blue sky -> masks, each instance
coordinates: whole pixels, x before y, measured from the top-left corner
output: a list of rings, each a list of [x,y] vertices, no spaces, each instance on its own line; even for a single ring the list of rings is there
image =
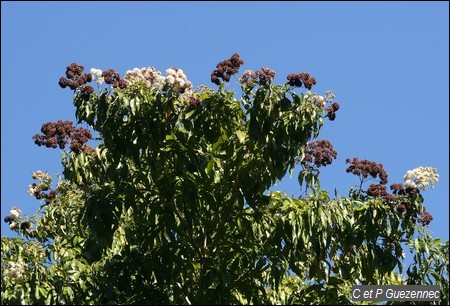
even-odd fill
[[[28,185],[32,183],[31,172],[39,169],[54,174],[61,172],[61,151],[37,147],[31,137],[39,132],[43,123],[60,119],[75,121],[71,90],[58,88],[58,80],[65,72],[65,67],[75,61],[86,68],[115,69],[123,76],[128,68],[153,66],[163,72],[170,67],[182,68],[195,87],[202,84],[215,87],[208,78],[217,63],[238,52],[245,63],[241,69],[257,70],[266,66],[276,71],[275,83],[284,83],[289,73],[309,72],[318,81],[312,91],[322,94],[331,88],[341,106],[334,123],[327,120],[319,138],[331,140],[339,155],[331,166],[321,170],[321,186],[333,193],[335,187],[340,195],[347,195],[350,187],[359,184],[358,178],[345,172],[347,157],[365,158],[383,164],[389,176],[389,184],[403,181],[405,171],[421,166],[436,167],[441,178],[434,188],[423,192],[427,209],[435,218],[429,226],[433,236],[448,239],[449,227],[449,6],[448,2],[9,2],[1,1],[1,215],[3,219],[16,204],[29,216],[39,207],[39,202],[27,193]],[[295,173],[273,188],[283,190],[289,194],[300,195]],[[6,223],[1,222],[2,235],[12,235]]]

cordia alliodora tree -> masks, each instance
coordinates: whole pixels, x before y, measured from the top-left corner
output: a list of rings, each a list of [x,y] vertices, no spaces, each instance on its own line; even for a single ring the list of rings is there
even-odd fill
[[[330,197],[327,191],[320,189],[318,167],[330,165],[337,154],[328,140],[316,140],[325,119],[334,120],[339,106],[331,92],[321,96],[311,92],[297,93],[296,88],[311,90],[317,81],[307,73],[289,74],[285,84],[274,84],[275,71],[265,67],[255,72],[247,70],[238,80],[242,89],[242,97],[237,99],[234,92],[226,90],[226,84],[244,62],[236,55],[218,64],[210,78],[219,88],[213,89],[202,86],[194,90],[181,69],[169,68],[164,77],[152,67],[131,70],[122,79],[116,71],[92,69],[90,75],[78,64],[71,64],[58,84],[73,90],[78,123],[85,123],[95,132],[96,148],[86,144],[93,136],[90,130],[62,121],[43,124],[41,133],[33,137],[37,145],[63,149],[63,174],[54,190],[48,173],[34,172],[32,177],[39,182],[30,185],[28,192],[43,202],[40,210],[32,217],[20,216],[20,209],[15,207],[5,219],[21,238],[2,237],[2,304],[26,303],[31,304],[241,304],[299,304],[351,303],[350,292],[353,284],[440,284],[441,302],[448,303],[448,241],[444,244],[428,235],[425,228],[433,218],[425,211],[420,190],[437,181],[435,169],[421,167],[407,172],[404,184],[391,184],[392,195],[387,192],[388,177],[382,165],[367,160],[347,159],[348,172],[358,176],[361,184],[347,196]],[[295,165],[301,166],[299,182],[306,192],[299,198],[292,198],[281,192],[268,192],[269,188],[294,169]],[[405,268],[405,252],[409,248],[414,261]],[[363,190],[363,183],[370,179],[380,181]],[[90,82],[97,82],[97,91],[91,86]]]

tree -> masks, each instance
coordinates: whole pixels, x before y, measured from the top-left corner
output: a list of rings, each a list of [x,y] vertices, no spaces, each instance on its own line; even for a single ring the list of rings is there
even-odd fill
[[[75,127],[69,120],[43,124],[41,133],[33,137],[37,145],[63,149],[63,177],[59,177],[57,187],[52,189],[52,176],[39,171],[32,174],[38,182],[29,186],[29,193],[44,203],[33,218],[20,217],[20,208],[13,208],[6,220],[21,238],[2,237],[2,304],[26,303],[67,304],[235,304],[239,303],[292,304],[352,303],[350,293],[353,284],[437,284],[441,286],[441,303],[448,303],[448,244],[431,238],[425,228],[433,218],[425,210],[420,190],[437,181],[436,169],[421,167],[407,172],[405,184],[391,184],[392,195],[385,190],[388,178],[382,165],[367,160],[347,159],[348,172],[358,176],[361,184],[346,196],[331,196],[320,188],[319,167],[331,164],[337,154],[328,140],[316,140],[325,119],[334,120],[339,107],[331,91],[322,96],[309,91],[298,94],[295,90],[301,86],[310,91],[316,80],[307,73],[289,74],[285,84],[273,84],[275,72],[265,67],[255,72],[246,70],[239,81],[243,93],[240,99],[225,87],[243,63],[238,54],[219,63],[211,75],[211,81],[219,86],[216,90],[201,86],[194,90],[181,69],[169,68],[164,77],[152,67],[131,70],[122,79],[116,71],[92,69],[90,75],[78,64],[71,64],[59,81],[60,87],[73,89],[78,123],[85,123],[91,128]],[[268,192],[269,188],[297,166],[301,167],[298,184],[306,192],[299,198],[292,198],[281,192]],[[415,261],[404,269],[405,250],[409,246]],[[376,178],[379,182],[363,190],[363,183]],[[95,148],[86,143],[91,139],[98,142]],[[98,84],[97,93],[89,83],[94,81]]]

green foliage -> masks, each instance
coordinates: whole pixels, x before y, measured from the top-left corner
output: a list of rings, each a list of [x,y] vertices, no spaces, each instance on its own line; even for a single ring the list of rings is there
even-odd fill
[[[39,212],[40,218],[32,238],[29,231],[21,231],[22,238],[2,238],[2,304],[28,303],[34,304],[293,304],[351,303],[350,294],[352,284],[439,284],[442,288],[442,303],[448,300],[448,247],[425,233],[422,226],[406,218],[404,214],[378,197],[331,197],[320,187],[316,176],[300,176],[300,186],[305,180],[311,192],[303,198],[291,198],[279,192],[266,191],[295,168],[295,158],[301,157],[307,144],[319,136],[326,110],[297,94],[288,86],[269,83],[251,90],[243,86],[244,96],[239,100],[221,84],[217,91],[204,87],[185,94],[176,92],[167,86],[162,89],[150,88],[139,81],[125,88],[92,93],[87,100],[78,88],[73,101],[79,123],[87,123],[99,136],[99,145],[91,151],[63,153],[64,179],[58,183],[58,196]],[[407,270],[407,278],[402,277],[405,254],[404,243],[409,243],[415,260]],[[11,277],[9,271],[12,262],[25,262],[22,279]],[[411,203],[421,213],[423,200],[419,195]],[[192,96],[202,101],[197,107],[188,103]]]

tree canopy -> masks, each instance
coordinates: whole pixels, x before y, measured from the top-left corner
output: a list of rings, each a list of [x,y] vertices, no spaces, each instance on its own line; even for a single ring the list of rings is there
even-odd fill
[[[358,177],[360,185],[343,196],[320,189],[319,168],[331,164],[337,155],[330,141],[317,139],[323,123],[334,120],[340,107],[331,91],[319,95],[310,91],[317,81],[307,73],[288,74],[285,84],[274,84],[275,71],[265,67],[255,72],[247,70],[237,79],[243,60],[235,54],[217,65],[210,78],[216,89],[201,86],[194,88],[181,69],[168,68],[165,77],[153,67],[129,70],[123,79],[115,70],[92,69],[86,74],[83,66],[72,63],[58,82],[60,86],[74,91],[73,103],[79,127],[68,121],[48,122],[34,138],[36,145],[62,149],[62,171],[54,187],[52,176],[41,171],[34,172],[28,192],[43,203],[37,213],[31,217],[23,216],[16,206],[4,220],[20,236],[13,238],[2,236],[2,304],[291,304],[358,303],[350,299],[353,284],[439,284],[441,303],[448,304],[448,243],[431,237],[426,229],[433,217],[425,209],[420,191],[437,182],[436,168],[420,167],[406,172],[403,183],[390,184],[391,193],[387,192],[388,175],[382,164],[355,157],[347,159],[347,172]],[[301,167],[298,178],[303,194],[298,199],[272,189],[275,183],[294,172],[295,167]],[[225,85],[233,76],[241,86],[240,96]],[[412,264],[405,264],[406,252],[412,253]],[[364,185],[369,179],[377,184]]]

